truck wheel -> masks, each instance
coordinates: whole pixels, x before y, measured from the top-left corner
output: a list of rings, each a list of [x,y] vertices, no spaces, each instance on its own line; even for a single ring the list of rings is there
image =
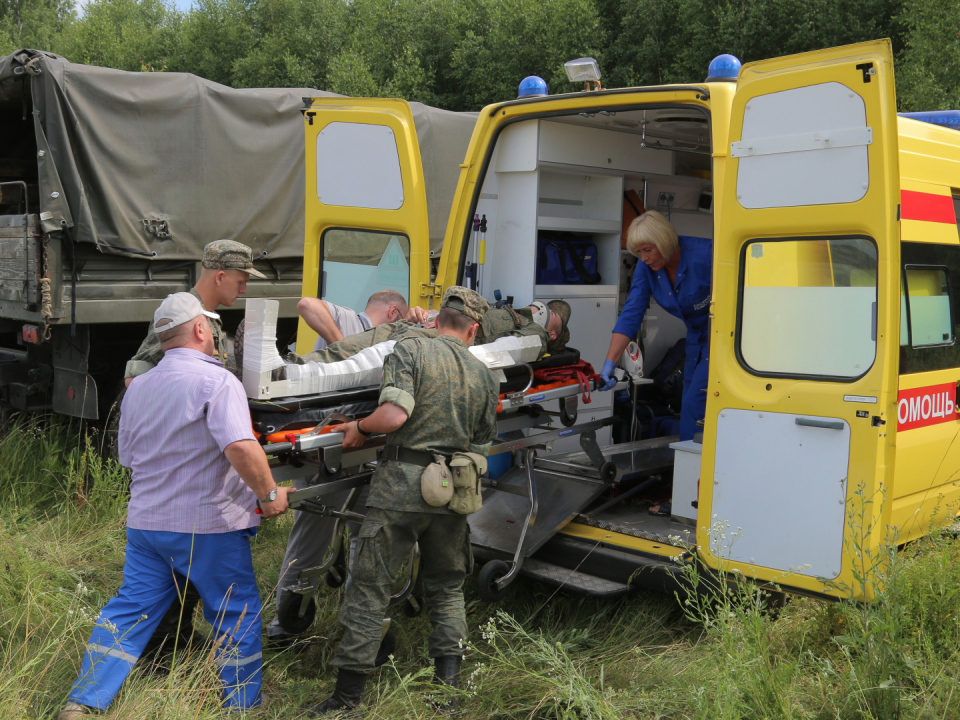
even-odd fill
[[[300,613],[302,597],[299,593],[288,592],[279,605],[277,613],[278,621],[281,627],[285,632],[298,635],[303,633],[313,624],[316,613],[316,603],[312,596],[302,617]]]
[[[483,601],[490,603],[495,603],[504,599],[510,591],[510,586],[500,589],[495,585],[496,581],[503,577],[508,573],[509,569],[508,565],[504,562],[500,560],[491,560],[484,565],[481,569],[478,576],[478,593]]]

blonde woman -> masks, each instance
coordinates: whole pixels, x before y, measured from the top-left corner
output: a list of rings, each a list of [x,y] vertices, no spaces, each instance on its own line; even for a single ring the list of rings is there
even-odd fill
[[[680,426],[680,440],[691,440],[697,430],[697,423],[705,414],[709,346],[708,325],[712,275],[712,239],[679,236],[669,221],[656,211],[648,211],[634,219],[627,231],[627,249],[640,260],[635,271],[628,299],[616,324],[603,368],[601,390],[609,390],[615,385],[614,368],[630,340],[636,336],[652,296],[663,309],[684,321],[687,329],[686,352]],[[670,515],[669,502],[650,509],[653,514]]]

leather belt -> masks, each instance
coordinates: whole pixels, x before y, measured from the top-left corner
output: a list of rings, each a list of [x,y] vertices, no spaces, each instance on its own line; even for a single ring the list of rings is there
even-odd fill
[[[419,466],[424,468],[435,462],[434,453],[409,449],[398,445],[391,444],[387,444],[384,449],[381,459],[393,460]]]

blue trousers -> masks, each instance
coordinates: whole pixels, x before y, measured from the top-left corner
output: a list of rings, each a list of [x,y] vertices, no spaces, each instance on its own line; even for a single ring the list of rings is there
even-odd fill
[[[705,351],[698,346],[694,346],[698,352],[694,356],[691,352],[691,344],[687,344],[688,355],[685,363],[684,384],[681,407],[681,412],[679,436],[680,441],[692,440],[695,434],[701,430],[697,425],[697,421],[705,417],[707,395],[709,359]]]
[[[259,705],[262,681],[261,604],[254,573],[249,539],[257,533],[255,528],[219,534],[195,534],[128,529],[123,582],[116,596],[103,608],[90,638],[79,676],[69,695],[70,701],[102,710],[109,706],[178,592],[174,574],[189,578],[196,586],[202,599],[205,619],[214,627],[220,676],[224,686],[225,707],[241,709]]]

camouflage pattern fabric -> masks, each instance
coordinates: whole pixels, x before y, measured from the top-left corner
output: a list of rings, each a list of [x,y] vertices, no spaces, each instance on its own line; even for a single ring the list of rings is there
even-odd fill
[[[470,353],[465,343],[449,334],[433,339],[407,339],[399,342],[385,360],[381,385],[380,403],[391,402],[406,411],[409,417],[400,429],[388,436],[388,442],[408,449],[450,455],[454,452],[474,452],[486,455],[496,434],[496,408],[498,401],[499,385],[493,373]],[[421,467],[396,461],[382,461],[372,480],[368,506],[400,511],[444,514],[450,512],[447,508],[430,506],[422,498],[420,487]]]
[[[465,576],[474,568],[466,516],[453,513],[444,515],[402,512],[370,507],[358,535],[358,544],[351,575],[339,616],[339,621],[344,630],[338,651],[331,664],[348,671],[367,674],[373,671],[393,582],[416,541],[420,544],[420,577],[432,627],[428,648],[430,657],[462,656],[468,635],[462,587]]]
[[[286,361],[301,365],[309,362],[328,363],[342,361],[375,344],[391,340],[400,340],[411,337],[431,338],[436,337],[436,330],[426,329],[405,321],[386,323],[331,344],[322,350],[299,356],[291,354]],[[491,343],[500,338],[510,336],[525,336],[534,335],[540,338],[542,347],[538,360],[546,353],[549,340],[547,331],[533,321],[532,312],[526,307],[512,312],[507,308],[488,310],[482,317],[475,342],[476,345]],[[514,317],[514,313],[520,318],[519,327]]]
[[[132,378],[144,374],[158,364],[165,354],[151,322],[147,337],[143,341],[139,349],[132,359],[127,362],[124,378]],[[220,321],[216,319],[208,318],[214,340],[214,352],[213,357],[226,365],[228,361],[227,340]],[[200,295],[192,288],[189,292],[200,300]]]
[[[442,299],[441,308],[450,307],[463,313],[476,322],[480,323],[484,315],[489,309],[489,304],[479,293],[462,286],[451,286],[445,292]]]
[[[265,279],[265,275],[254,269],[251,248],[241,243],[230,240],[223,239],[210,242],[205,246],[201,264],[203,268],[222,270],[234,269],[244,271],[257,278]]]

